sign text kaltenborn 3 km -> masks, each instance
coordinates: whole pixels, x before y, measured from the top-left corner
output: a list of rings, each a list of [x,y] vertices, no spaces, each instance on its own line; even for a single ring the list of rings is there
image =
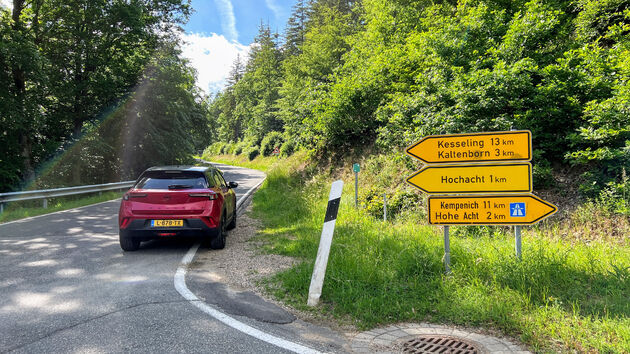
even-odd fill
[[[506,132],[492,132],[465,134],[439,135],[427,136],[406,149],[407,154],[422,161],[426,164],[458,163],[479,162],[512,161],[530,161],[532,157],[531,131],[508,131]]]
[[[517,258],[521,259],[521,226],[534,224],[557,212],[556,206],[543,200],[532,194],[532,151],[531,132],[527,130],[492,132],[427,136],[406,149],[407,154],[423,162],[426,166],[407,178],[406,182],[428,194],[428,218],[429,224],[444,226],[444,261],[446,272],[450,274],[450,254],[449,225],[515,225],[515,249]]]

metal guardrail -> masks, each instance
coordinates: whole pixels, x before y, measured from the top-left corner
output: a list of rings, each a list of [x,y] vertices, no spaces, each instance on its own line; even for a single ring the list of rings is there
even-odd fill
[[[43,208],[47,208],[47,199],[62,196],[74,195],[99,192],[112,190],[130,188],[136,181],[124,181],[122,182],[118,182],[94,185],[89,185],[70,187],[52,189],[25,191],[4,193],[0,193],[0,213],[3,213],[4,204],[8,202],[43,199]]]

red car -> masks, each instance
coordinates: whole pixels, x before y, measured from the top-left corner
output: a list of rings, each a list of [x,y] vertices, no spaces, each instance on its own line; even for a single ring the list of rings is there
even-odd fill
[[[122,199],[119,212],[119,239],[121,248],[125,251],[136,251],[142,241],[158,238],[188,236],[201,237],[213,249],[222,249],[225,245],[225,230],[236,227],[236,196],[233,189],[239,185],[234,182],[226,183],[221,172],[212,166],[165,166],[150,168],[143,172],[131,189],[125,193]]]

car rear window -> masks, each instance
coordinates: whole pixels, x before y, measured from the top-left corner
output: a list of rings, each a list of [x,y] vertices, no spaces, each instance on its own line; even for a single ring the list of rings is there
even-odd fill
[[[202,173],[198,172],[182,171],[148,171],[143,174],[135,185],[135,188],[140,189],[160,189],[164,190],[189,189],[198,189],[207,188],[207,183]]]

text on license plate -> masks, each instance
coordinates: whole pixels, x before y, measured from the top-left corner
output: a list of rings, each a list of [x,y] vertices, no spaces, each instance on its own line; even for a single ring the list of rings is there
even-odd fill
[[[169,219],[167,220],[151,220],[151,227],[179,227],[183,226],[183,220],[179,219]]]

